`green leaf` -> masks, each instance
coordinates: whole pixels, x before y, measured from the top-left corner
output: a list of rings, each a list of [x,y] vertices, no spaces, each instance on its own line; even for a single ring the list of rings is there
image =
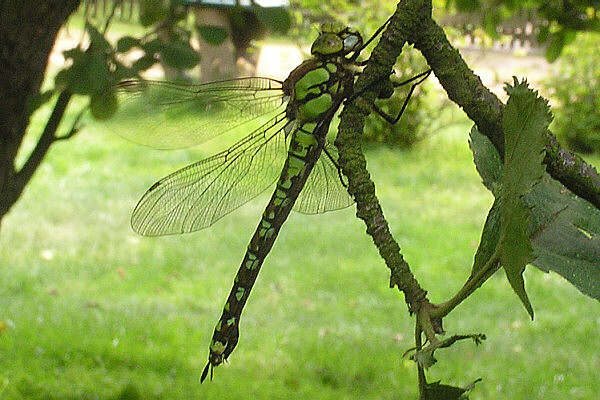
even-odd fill
[[[164,45],[164,44],[160,39],[156,38],[152,40],[144,43],[141,46],[144,51],[147,55],[152,55],[161,51]]]
[[[148,69],[154,65],[157,61],[153,56],[153,55],[146,54],[138,59],[134,62],[133,61],[132,68],[136,71],[143,71]]]
[[[487,15],[484,16],[483,26],[485,31],[491,38],[495,39],[499,39],[500,35],[498,31],[498,26],[502,25],[502,17],[498,11],[488,11]]]
[[[549,38],[550,42],[547,49],[545,54],[546,58],[549,62],[554,62],[560,55],[566,43],[567,36],[565,31],[566,30],[562,29],[557,32],[550,35]]]
[[[530,231],[535,252],[538,256],[533,265],[544,271],[554,271],[565,278],[583,293],[600,301],[600,211],[585,200],[579,198],[559,183],[546,174],[543,180],[526,196],[525,200],[532,213]]]
[[[198,53],[186,42],[178,41],[179,42],[167,43],[161,51],[161,58],[164,63],[169,66],[180,69],[190,69],[196,66],[200,60]]]
[[[482,7],[479,0],[455,0],[455,2],[457,9],[463,12],[473,12],[478,10]]]
[[[53,88],[39,93],[30,99],[28,106],[28,113],[30,114],[46,103],[51,100],[56,92],[56,88]]]
[[[135,77],[139,77],[138,76],[135,69],[131,67],[124,65],[120,63],[116,63],[115,68],[114,74],[115,78],[116,81],[120,81]]]
[[[438,381],[433,383],[427,383],[424,389],[423,400],[459,400],[466,390],[462,388],[442,384]]]
[[[259,22],[265,27],[272,32],[285,34],[291,28],[291,20],[290,15],[286,9],[281,7],[262,7],[253,3],[253,10]]]
[[[119,39],[117,43],[117,51],[122,53],[127,52],[133,48],[140,45],[140,40],[136,38],[129,36],[124,36]]]
[[[530,210],[530,219],[528,233],[537,257],[531,264],[544,272],[552,271],[559,274],[585,294],[600,301],[600,211],[584,200],[575,195],[546,173],[543,178],[523,199]],[[472,136],[478,136],[476,140],[471,139],[472,148],[476,147],[474,154],[479,173],[483,176],[497,176],[495,170],[498,166],[480,158],[496,151],[490,140],[474,129]],[[490,210],[484,232],[489,228],[492,233],[492,210]]]
[[[69,69],[61,71],[56,78],[57,85],[68,89],[75,94],[90,95],[102,91],[113,84],[113,79],[105,55],[97,51],[88,51],[90,52],[81,53],[73,57],[73,64]]]
[[[118,106],[118,102],[116,94],[114,87],[108,90],[91,95],[90,108],[91,112],[94,117],[98,120],[105,120],[109,118],[117,112]]]
[[[168,15],[168,9],[165,5],[163,1],[151,0],[142,0],[140,3],[140,8],[139,13],[140,23],[145,27],[150,26],[160,21],[165,19]]]
[[[466,393],[471,390],[472,390],[476,383],[482,380],[477,378],[477,380],[468,385],[464,388],[456,387],[448,385],[441,384],[440,381],[425,384],[423,396],[422,400],[468,400]]]
[[[549,27],[542,24],[539,28],[539,32],[537,36],[537,40],[540,44],[544,44],[549,39],[550,33]]]
[[[90,37],[90,41],[94,50],[100,52],[111,52],[112,48],[110,44],[106,39],[92,24],[86,23],[85,28],[88,33]]]
[[[219,26],[209,25],[202,25],[198,27],[198,31],[203,40],[211,45],[218,46],[222,44],[228,36],[227,29]]]
[[[483,268],[494,254],[500,238],[500,211],[499,200],[496,199],[488,213],[484,226],[479,246],[476,252],[472,269],[471,276],[472,277]]]
[[[544,134],[551,120],[548,104],[546,100],[540,97],[530,88],[524,79],[520,84],[515,76],[513,86],[508,85],[504,88],[510,96],[503,113],[503,127],[505,138],[505,150],[504,167],[501,179],[500,204],[500,237],[499,242],[500,260],[510,284],[525,306],[533,319],[533,310],[524,287],[523,273],[526,265],[536,258],[528,234],[529,210],[522,201],[522,196],[540,181],[545,171],[545,167],[542,162],[545,154],[545,139]]]
[[[473,126],[470,135],[469,145],[474,155],[474,161],[478,172],[481,177],[486,188],[496,195],[499,193],[499,185],[502,174],[502,160],[495,148],[488,145],[489,139],[483,135],[478,131],[476,126]]]

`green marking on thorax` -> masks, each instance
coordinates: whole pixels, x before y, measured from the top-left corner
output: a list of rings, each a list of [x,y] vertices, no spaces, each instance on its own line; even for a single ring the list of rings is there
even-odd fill
[[[301,78],[295,83],[295,96],[296,100],[303,100],[309,94],[320,94],[321,91],[318,86],[328,81],[330,77],[330,74],[328,70],[324,68],[318,68],[308,72]]]
[[[313,120],[320,116],[320,115],[324,113],[332,106],[333,102],[331,94],[327,93],[320,96],[310,100],[305,103],[298,108],[299,112],[299,119],[304,120]]]
[[[325,63],[325,67],[330,73],[334,74],[333,73],[337,72],[337,66],[335,64],[331,63],[327,63],[326,65]]]
[[[298,133],[301,132],[305,134],[309,134],[314,138],[313,134],[318,123],[314,122],[304,122],[298,130]],[[316,144],[316,139],[315,142]]]
[[[328,92],[332,94],[334,94],[338,93],[339,87],[339,81],[336,81],[334,84],[329,87]]]
[[[305,123],[302,128],[297,131],[293,138],[294,141],[300,145],[305,148],[316,145],[317,141],[313,133],[317,123]]]
[[[230,319],[226,321],[226,323],[228,326],[232,326],[235,322],[236,318],[234,317],[230,318]]]

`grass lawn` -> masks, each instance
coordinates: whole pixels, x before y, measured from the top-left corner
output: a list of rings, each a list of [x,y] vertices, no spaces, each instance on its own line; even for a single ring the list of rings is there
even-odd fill
[[[416,371],[412,362],[400,357],[412,344],[413,318],[408,316],[402,294],[388,288],[388,272],[352,208],[319,216],[291,215],[266,262],[242,318],[240,343],[227,364],[216,369],[214,382],[200,385],[199,376],[205,364],[211,335],[250,237],[267,201],[267,194],[236,211],[207,230],[182,236],[146,238],[137,235],[129,228],[129,216],[138,198],[154,181],[177,168],[215,152],[211,145],[187,151],[158,152],[88,129],[69,141],[56,145],[15,208],[3,222],[0,243],[0,399],[416,399]],[[537,315],[533,323],[500,272],[444,321],[448,334],[484,332],[489,338],[480,348],[466,342],[436,353],[440,362],[430,369],[430,379],[461,386],[483,377],[472,393],[471,399],[597,399],[600,392],[600,306],[555,275],[528,269],[525,282]],[[382,148],[368,150],[367,157],[386,216],[408,262],[434,302],[445,300],[458,289],[468,274],[491,197],[479,182],[466,142],[468,123],[439,132],[412,152],[405,153]]]

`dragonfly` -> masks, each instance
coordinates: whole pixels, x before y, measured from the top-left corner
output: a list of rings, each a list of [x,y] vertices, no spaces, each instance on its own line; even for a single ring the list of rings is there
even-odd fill
[[[192,85],[142,80],[122,81],[117,87],[119,110],[113,120],[117,121],[119,133],[133,141],[162,149],[182,148],[199,144],[268,113],[273,113],[269,120],[226,150],[176,171],[152,185],[139,201],[132,214],[131,223],[134,230],[142,235],[153,236],[186,233],[206,228],[275,184],[275,189],[252,236],[213,334],[209,349],[208,362],[201,375],[201,383],[210,375],[212,381],[214,368],[225,362],[238,344],[241,315],[262,265],[272,247],[283,224],[292,210],[307,214],[313,214],[346,208],[354,203],[337,162],[337,150],[327,138],[332,119],[345,100],[354,97],[354,82],[361,64],[357,59],[362,50],[381,32],[385,24],[366,42],[358,31],[337,23],[322,24],[318,38],[312,44],[311,57],[294,69],[284,81],[261,77],[240,78]],[[412,78],[402,83],[414,82],[403,108],[415,86],[428,76],[421,73],[419,82]],[[131,127],[123,130],[124,122],[130,121]]]

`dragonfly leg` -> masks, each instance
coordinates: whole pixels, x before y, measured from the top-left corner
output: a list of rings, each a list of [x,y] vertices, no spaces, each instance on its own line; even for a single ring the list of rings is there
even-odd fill
[[[347,188],[348,184],[345,179],[342,173],[341,167],[339,165],[336,159],[332,156],[325,146],[323,149],[324,154],[328,157],[337,170],[339,179],[343,186]]]
[[[428,70],[417,75],[404,81],[400,82],[392,82],[394,87],[398,87],[403,86],[412,82],[412,84],[407,95],[397,116],[392,116],[386,113],[374,104],[372,104],[373,111],[374,111],[390,124],[396,124],[399,120],[403,114],[416,87],[424,81],[431,74],[432,70],[428,68]]]
[[[393,88],[403,86],[412,82],[412,84],[408,94],[397,116],[391,116],[382,110],[374,104],[370,105],[373,111],[379,115],[390,124],[394,124],[398,122],[406,108],[411,97],[416,87],[424,81],[431,74],[432,70],[429,69],[404,81],[398,82],[391,82],[392,92],[386,91],[387,87],[384,87],[382,94],[379,95],[379,98],[389,98],[393,93]],[[344,103],[348,103],[354,100],[363,93],[374,85],[380,81],[375,80],[374,81],[359,91],[352,94]]]
[[[392,15],[378,28],[368,40],[364,42],[360,48],[355,51],[349,59],[349,61],[356,62],[356,60],[360,54],[388,25],[393,17],[393,15]],[[364,65],[365,61],[361,61],[363,62],[357,62],[358,65]]]

